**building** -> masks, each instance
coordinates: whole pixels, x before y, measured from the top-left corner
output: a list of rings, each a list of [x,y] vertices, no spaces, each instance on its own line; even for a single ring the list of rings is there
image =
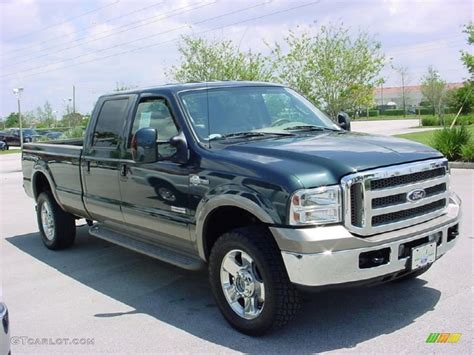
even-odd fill
[[[384,87],[382,86],[375,89],[375,98],[376,106],[388,105],[392,106],[391,108],[403,108],[403,92],[402,87]],[[404,90],[405,92],[405,102],[406,106],[419,106],[420,102],[423,100],[423,96],[421,92],[421,88],[420,84],[415,86],[405,86]],[[448,89],[453,89],[458,88],[463,86],[463,83],[448,83],[447,86]],[[393,103],[395,103],[397,107],[393,107]]]

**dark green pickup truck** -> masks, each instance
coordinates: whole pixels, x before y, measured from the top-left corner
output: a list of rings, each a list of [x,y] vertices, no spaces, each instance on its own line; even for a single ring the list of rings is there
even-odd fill
[[[220,309],[232,326],[245,333],[255,335],[284,324],[294,316],[299,307],[299,290],[380,282],[415,277],[424,272],[454,245],[459,234],[460,200],[450,191],[448,164],[440,153],[426,146],[404,140],[349,132],[350,120],[342,114],[338,125],[293,90],[279,85],[248,82],[213,82],[169,85],[102,96],[96,104],[84,140],[25,144],[22,158],[25,191],[37,202],[38,225],[43,242],[50,250],[70,247],[75,239],[75,219],[86,218],[92,235],[187,269],[209,268],[210,286]]]

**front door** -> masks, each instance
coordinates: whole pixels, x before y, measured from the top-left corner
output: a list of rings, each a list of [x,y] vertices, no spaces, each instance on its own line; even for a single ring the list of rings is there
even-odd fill
[[[131,127],[129,137],[133,136],[138,129],[151,127],[158,131],[158,151],[159,161],[152,163],[141,163],[133,161],[131,155],[131,137],[127,145],[122,164],[120,180],[120,185],[122,200],[122,210],[125,223],[131,227],[140,231],[140,235],[152,239],[156,242],[172,246],[177,245],[184,248],[191,248],[189,236],[189,227],[190,219],[188,207],[189,171],[186,165],[176,163],[171,160],[175,149],[168,143],[170,139],[179,133],[179,128],[166,98],[162,97],[148,97],[140,100]]]

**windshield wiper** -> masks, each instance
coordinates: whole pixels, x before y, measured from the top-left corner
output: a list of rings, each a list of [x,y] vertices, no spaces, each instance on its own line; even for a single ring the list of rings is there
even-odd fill
[[[216,140],[218,140],[230,138],[242,138],[259,137],[271,135],[280,135],[289,136],[293,134],[289,133],[269,132],[268,132],[245,131],[243,132],[237,132],[225,134],[216,134],[212,135],[209,137],[209,141]]]
[[[292,126],[284,128],[284,130],[288,130],[307,131],[339,131],[339,130],[321,126],[313,125],[294,125],[296,126]]]

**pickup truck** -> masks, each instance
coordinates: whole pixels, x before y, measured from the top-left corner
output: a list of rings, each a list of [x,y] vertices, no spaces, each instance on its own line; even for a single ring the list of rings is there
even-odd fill
[[[86,219],[91,235],[186,269],[197,270],[207,266],[211,291],[220,310],[231,326],[246,334],[259,335],[287,323],[298,312],[300,290],[315,290],[409,279],[420,275],[455,245],[458,238],[461,212],[459,199],[450,189],[450,175],[447,160],[437,151],[424,145],[401,139],[350,132],[350,119],[341,113],[336,123],[292,89],[277,84],[229,81],[221,82],[174,84],[101,96],[97,102],[83,140],[71,140],[25,144],[22,156],[23,183],[27,194],[35,200],[40,234],[45,247],[55,250],[73,246],[77,219]]]

